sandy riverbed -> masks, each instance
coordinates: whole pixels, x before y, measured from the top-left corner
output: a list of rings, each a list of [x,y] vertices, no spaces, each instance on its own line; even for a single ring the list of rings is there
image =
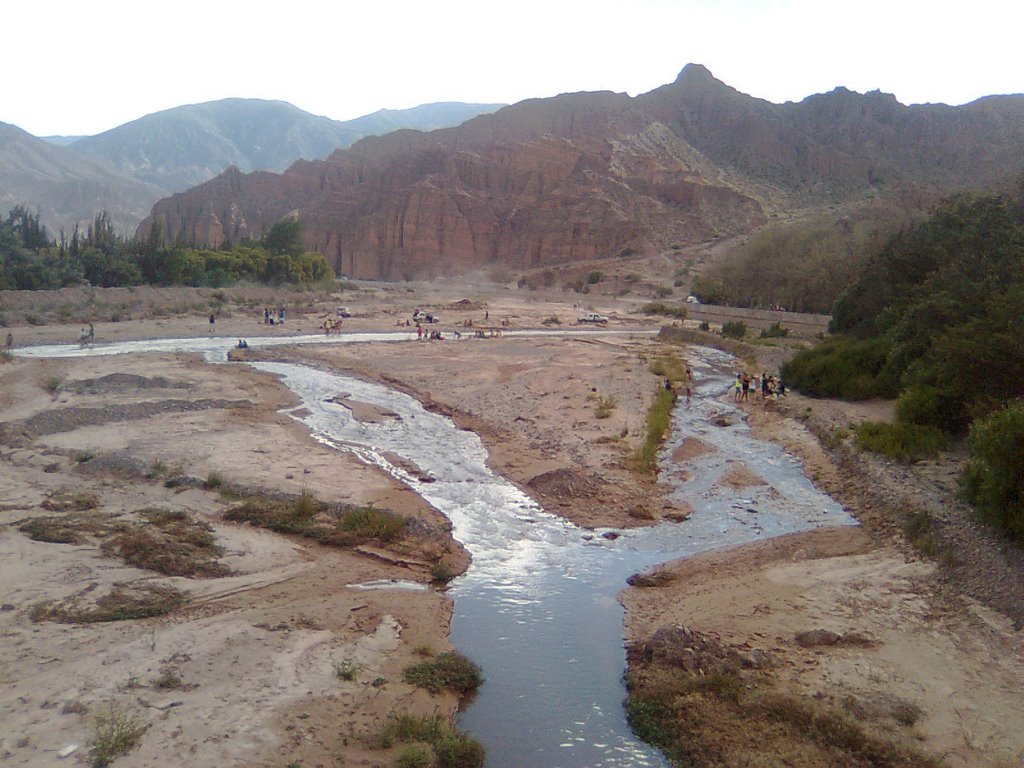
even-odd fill
[[[442,591],[362,590],[351,585],[390,579],[430,582],[429,554],[456,571],[466,565],[459,546],[444,537],[445,521],[412,491],[356,460],[318,445],[282,410],[295,404],[278,382],[238,364],[208,365],[193,355],[150,355],[52,360],[15,359],[0,366],[0,523],[1,601],[0,753],[9,765],[51,765],[60,749],[89,740],[92,712],[112,703],[149,725],[140,746],[117,765],[392,765],[396,753],[371,749],[364,739],[396,712],[453,714],[454,696],[433,696],[402,682],[402,669],[427,648],[445,650],[451,605]],[[810,694],[882,693],[910,701],[923,710],[911,736],[953,766],[1007,766],[1021,764],[1024,728],[1017,695],[1024,680],[1020,637],[1007,620],[975,603],[935,597],[934,565],[867,531],[852,529],[808,534],[668,565],[679,577],[665,587],[624,592],[629,640],[641,639],[662,625],[680,623],[772,652],[795,686]],[[588,526],[630,526],[687,516],[686,506],[668,503],[656,482],[631,470],[628,457],[642,430],[644,414],[659,380],[648,366],[664,349],[649,334],[598,338],[505,338],[281,350],[284,354],[398,385],[482,435],[494,469],[523,487],[550,510]],[[215,578],[168,577],[131,567],[103,553],[95,536],[73,545],[34,541],[17,524],[55,513],[44,502],[89,492],[99,513],[133,521],[136,511],[159,506],[210,523],[232,574]],[[233,501],[202,480],[295,496],[307,492],[333,503],[369,504],[420,519],[438,537],[415,554],[332,548],[223,519]],[[475,309],[442,309],[459,295],[396,294],[346,299],[356,314],[345,330],[391,331],[414,305],[441,306],[446,329],[540,327],[554,316],[567,328],[579,310],[563,302],[496,294]],[[31,608],[46,600],[91,599],[121,582],[174,586],[192,597],[187,607],[158,618],[90,624],[30,620]],[[98,339],[312,332],[330,305],[292,311],[284,328],[268,330],[250,309],[226,312],[212,332],[205,315],[96,324]],[[755,429],[797,451],[820,483],[841,482],[842,473],[798,419],[751,406]],[[870,634],[872,645],[808,650],[793,643],[794,632],[818,628]],[[12,328],[18,343],[68,341],[77,324]],[[636,332],[650,325],[623,313],[610,329]],[[338,679],[334,662],[350,660],[359,668],[354,680]],[[595,413],[601,400],[615,403],[606,419]],[[166,483],[175,472],[200,482]],[[388,418],[351,403],[366,418]],[[180,684],[160,687],[170,669]],[[753,482],[737,466],[734,482]]]

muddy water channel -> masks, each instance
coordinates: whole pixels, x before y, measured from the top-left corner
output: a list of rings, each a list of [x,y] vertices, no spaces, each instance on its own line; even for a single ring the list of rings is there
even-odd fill
[[[293,364],[252,363],[257,369],[276,375],[303,400],[293,412],[322,443],[354,454],[405,482],[451,519],[455,535],[473,555],[469,571],[449,586],[456,605],[451,638],[457,648],[481,666],[487,681],[461,718],[461,726],[486,745],[491,768],[595,768],[599,766],[667,766],[663,756],[632,736],[624,712],[622,612],[616,597],[631,574],[668,559],[824,525],[850,524],[854,521],[834,501],[815,490],[803,473],[801,463],[777,446],[755,439],[728,395],[732,377],[731,358],[714,350],[692,349],[686,353],[698,381],[693,402],[676,407],[671,436],[661,454],[661,472],[673,495],[695,508],[690,520],[628,531],[584,530],[542,510],[533,500],[487,467],[487,450],[476,434],[459,429],[449,418],[426,411],[416,399],[377,384]],[[376,404],[398,415],[376,423],[361,422],[332,398],[343,393],[352,400]],[[765,483],[736,490],[721,477],[739,463]],[[686,438],[697,438],[709,450],[678,464],[669,459]],[[211,360],[222,356],[206,338],[190,350],[205,352]],[[402,467],[408,462],[420,469],[418,478]],[[386,458],[392,455],[401,457],[400,467]]]

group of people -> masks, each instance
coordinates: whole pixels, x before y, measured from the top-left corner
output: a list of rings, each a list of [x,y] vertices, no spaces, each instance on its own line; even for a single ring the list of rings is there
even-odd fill
[[[766,403],[770,400],[785,396],[785,386],[781,379],[763,372],[760,376],[752,376],[745,372],[737,372],[734,384],[734,401],[739,402],[748,401],[750,390],[760,391],[760,396]]]
[[[342,318],[329,315],[321,325],[320,328],[324,331],[325,335],[329,335],[337,333],[341,333],[342,327]]]
[[[430,330],[423,327],[418,323],[416,324],[417,336],[417,340],[425,341],[430,340],[444,340],[444,336],[440,330]],[[457,331],[455,333],[456,337],[462,337]]]
[[[284,324],[286,315],[284,307],[279,307],[276,311],[265,307],[263,312],[264,324],[271,325],[280,325]]]
[[[678,386],[674,384],[670,378],[666,378],[664,384],[665,388],[677,394],[680,387],[685,394],[686,403],[689,404],[691,400],[694,377],[690,368],[686,367],[683,374],[682,379]]]
[[[95,338],[95,330],[93,324],[90,322],[87,329],[83,327],[80,331],[79,342],[82,347],[92,343]],[[10,335],[7,336],[10,340]]]

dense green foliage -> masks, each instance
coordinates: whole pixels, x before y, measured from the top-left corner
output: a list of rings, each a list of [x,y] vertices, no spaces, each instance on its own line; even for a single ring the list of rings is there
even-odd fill
[[[1024,401],[1017,401],[1002,411],[996,412],[972,424],[968,441],[972,458],[963,479],[964,494],[986,520],[1017,540],[1024,540]]]
[[[858,447],[901,461],[913,461],[934,456],[947,445],[948,439],[944,432],[934,427],[898,422],[893,424],[867,421],[857,426],[855,441]]]
[[[723,324],[721,333],[724,337],[740,340],[745,338],[747,331],[747,327],[744,321],[728,321]]]
[[[908,461],[932,454],[940,448],[943,435],[968,435],[971,462],[963,478],[964,493],[984,517],[1011,537],[1024,537],[1024,325],[1024,201],[1004,196],[964,196],[951,199],[926,221],[892,238],[836,303],[830,328],[834,337],[794,357],[782,370],[787,384],[811,395],[849,398],[896,397],[896,425],[863,425],[856,437],[860,446]]]
[[[851,397],[898,396],[898,417],[903,422],[937,427],[952,434],[964,434],[973,420],[1024,394],[1024,332],[1018,322],[1024,315],[1024,212],[1019,202],[996,196],[975,197],[961,196],[946,203],[927,221],[893,238],[836,303],[830,329],[837,337],[793,359],[782,372],[789,384],[812,395]]]
[[[837,222],[823,219],[782,225],[762,230],[748,242],[708,268],[694,281],[693,291],[705,303],[764,308],[783,307],[791,311],[828,313],[842,288],[851,282],[859,269],[903,220],[905,215],[897,209],[893,212],[873,211],[854,220],[845,218]]]
[[[107,214],[99,214],[83,234],[77,226],[69,238],[62,231],[58,242],[52,241],[37,217],[22,207],[15,207],[0,225],[0,289],[29,290],[53,289],[83,283],[105,287],[129,286],[145,283],[160,285],[222,286],[245,280],[275,284],[288,283],[316,283],[331,275],[331,270],[321,254],[302,250],[301,222],[289,219],[274,225],[261,243],[245,242],[217,250],[188,248],[181,244],[162,245],[159,228],[155,227],[143,241],[130,241],[117,236]]]
[[[819,344],[811,350],[798,354],[783,366],[782,375],[787,383],[814,397],[837,397],[848,400],[860,400],[878,397],[896,397],[898,382],[891,377],[883,374],[889,345],[884,338],[853,340],[845,338],[830,338]]]

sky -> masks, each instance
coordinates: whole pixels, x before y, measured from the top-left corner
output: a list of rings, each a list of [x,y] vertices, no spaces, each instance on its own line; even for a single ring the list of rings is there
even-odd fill
[[[923,1],[917,0],[523,0],[286,0],[181,0],[159,4],[136,0],[36,0],[5,4],[0,14],[0,122],[11,123],[35,135],[92,135],[165,108],[232,97],[283,100],[312,113],[343,121],[383,109],[402,109],[438,101],[506,103],[576,91],[608,90],[636,95],[673,81],[688,62],[704,64],[718,79],[747,94],[781,104],[842,86],[861,93],[878,89],[906,104],[930,103],[962,104],[990,94],[1024,93],[1024,57],[1021,53],[1024,3],[1019,0]]]

